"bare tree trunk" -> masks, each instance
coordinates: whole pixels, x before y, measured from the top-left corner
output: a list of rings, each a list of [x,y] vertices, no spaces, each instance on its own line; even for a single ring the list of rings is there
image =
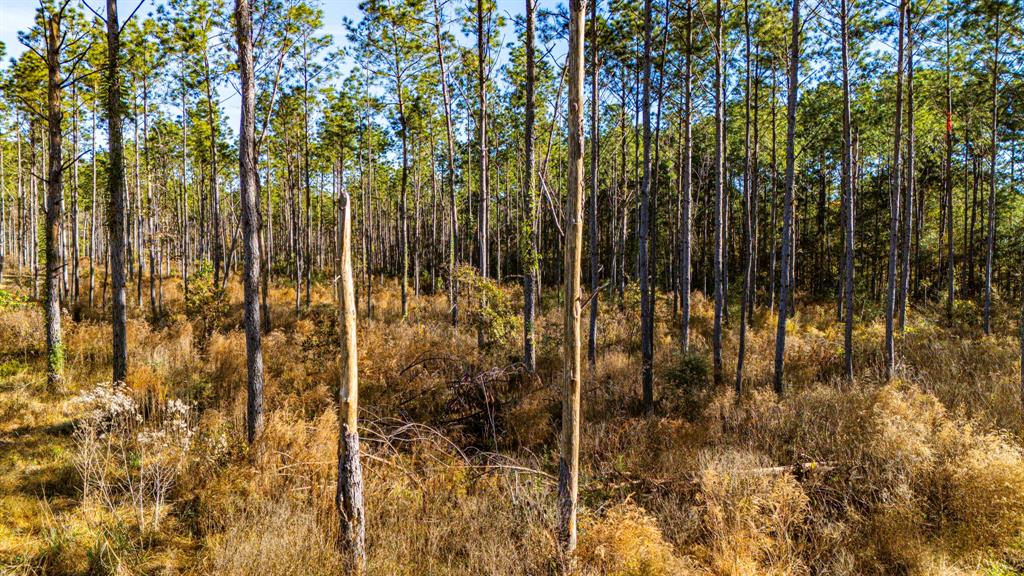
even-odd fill
[[[536,223],[538,198],[535,186],[535,148],[534,143],[535,105],[535,0],[526,0],[525,56],[526,60],[525,147],[525,165],[523,179],[525,199],[525,212],[522,233],[524,308],[524,362],[528,371],[534,372],[536,368],[535,329],[535,302],[538,267]]]
[[[852,143],[851,130],[851,93],[849,77],[849,27],[848,0],[841,0],[840,9],[841,49],[844,106],[843,113],[843,148],[842,185],[844,205],[845,252],[844,257],[844,301],[845,315],[844,338],[844,362],[846,379],[852,383],[854,376],[853,363],[854,282],[855,226]]]
[[[437,292],[438,215],[437,207],[438,203],[437,198],[438,186],[436,170],[436,145],[435,134],[431,131],[430,138],[430,146],[429,159],[431,187],[430,229],[429,252],[430,282],[430,291],[432,295]]]
[[[305,223],[304,230],[297,245],[301,246],[301,252],[303,261],[302,268],[304,275],[297,278],[297,285],[305,284],[305,303],[308,308],[311,304],[311,278],[312,260],[311,255],[312,201],[310,173],[310,154],[309,143],[310,139],[309,118],[309,91],[308,38],[303,37],[303,144],[302,157],[303,165],[302,170],[305,201]]]
[[[222,265],[224,260],[220,218],[220,205],[218,175],[218,155],[217,151],[218,129],[211,74],[211,64],[209,60],[208,53],[204,51],[204,69],[206,89],[207,109],[207,116],[211,132],[209,147],[210,161],[210,200],[212,233],[209,239],[212,244],[211,249],[213,262],[214,286],[222,286],[222,281],[226,282],[226,268],[222,269]],[[222,270],[225,274],[221,276]]]
[[[651,87],[652,13],[651,0],[644,0],[644,30],[642,116],[643,157],[640,211],[639,244],[639,267],[641,319],[642,381],[642,405],[645,410],[652,410],[654,401],[653,394],[653,300],[650,271],[650,224],[652,176],[651,159],[650,93]]]
[[[252,16],[249,0],[236,0],[235,14],[242,102],[239,143],[239,167],[242,211],[241,218],[243,233],[244,267],[244,324],[246,336],[247,368],[247,407],[246,428],[248,441],[251,445],[263,431],[263,370],[259,294],[260,271],[258,197],[256,184],[257,174],[255,147],[255,85],[252,43]]]
[[[484,0],[477,0],[477,83],[479,108],[478,113],[479,176],[480,194],[478,224],[479,246],[479,268],[481,277],[485,278],[489,277],[489,221],[489,204],[490,200],[489,189],[487,123],[487,93],[486,86],[487,74],[486,66],[488,34],[484,23]]]
[[[0,284],[2,284],[5,267],[5,261],[7,256],[8,236],[8,230],[6,224],[7,213],[6,198],[6,166],[4,150],[5,146],[0,143]],[[6,144],[6,137],[3,142]]]
[[[575,548],[577,536],[576,523],[578,490],[580,421],[581,341],[580,319],[581,313],[581,275],[583,232],[583,156],[584,136],[582,107],[583,95],[585,8],[585,0],[569,0],[569,47],[567,64],[569,91],[569,144],[568,189],[565,214],[564,289],[563,377],[562,415],[560,444],[558,494],[559,523],[558,537],[567,561],[571,563],[571,555]]]
[[[118,21],[116,0],[107,0],[107,80],[108,153],[109,157],[108,174],[108,189],[110,201],[110,259],[112,286],[112,322],[113,382],[125,382],[127,374],[125,267],[125,186],[122,129],[120,51],[120,25]]]
[[[98,141],[97,121],[99,102],[99,91],[96,89],[93,103],[92,116],[92,129],[90,143],[92,147],[90,154],[91,159],[92,181],[90,204],[89,247],[89,273],[88,288],[90,309],[95,305],[95,262],[97,258],[96,235],[97,231],[98,181],[97,158],[96,154]],[[19,139],[19,166],[20,164],[20,137]]]
[[[274,246],[273,237],[273,208],[271,200],[270,180],[271,175],[268,171],[265,199],[265,214],[261,220],[265,229],[264,236],[264,241],[261,246],[261,254],[263,258],[263,268],[261,276],[262,285],[261,292],[261,311],[262,329],[264,333],[269,333],[272,327],[269,305],[269,287],[272,270],[272,255]],[[268,143],[267,151],[269,165],[271,149]],[[260,186],[260,180],[257,172],[257,190]]]
[[[184,76],[181,80],[182,102],[182,163],[181,186],[181,222],[182,226],[181,251],[181,268],[183,292],[183,297],[187,299],[189,292],[189,242],[190,230],[188,210],[187,172],[188,164],[188,129],[187,94]]]
[[[998,93],[1000,42],[1000,15],[997,11],[995,18],[995,42],[992,69],[991,91],[992,99],[990,176],[990,188],[988,202],[988,231],[987,238],[984,313],[984,333],[988,336],[991,332],[991,318],[992,284],[996,220],[996,186],[997,174],[996,169],[998,149]]]
[[[776,135],[777,105],[777,70],[773,59],[772,70],[771,109],[771,142],[770,146],[771,168],[771,220],[770,224],[771,234],[771,249],[769,272],[770,295],[769,299],[770,307],[775,309],[776,285],[775,277],[778,268],[777,257],[779,251],[776,247],[778,234],[778,222],[777,157],[777,139]]]
[[[753,240],[754,236],[752,227],[753,207],[751,200],[752,187],[751,146],[750,133],[751,123],[751,90],[752,86],[751,69],[750,12],[748,0],[744,0],[745,60],[745,83],[744,104],[745,108],[744,145],[744,161],[743,190],[744,199],[743,212],[744,229],[743,248],[746,254],[744,269],[743,289],[741,301],[738,354],[737,359],[735,389],[738,398],[743,391],[744,364],[746,348],[746,338],[748,319],[748,307],[752,299],[753,283],[753,266],[755,258]]]
[[[902,174],[901,163],[902,104],[903,100],[902,93],[903,89],[902,76],[904,57],[904,21],[907,8],[907,0],[900,0],[898,32],[896,84],[896,111],[895,115],[893,165],[891,171],[890,214],[891,218],[890,223],[889,275],[887,288],[885,349],[886,357],[886,379],[890,380],[895,376],[896,357],[894,341],[894,320],[897,291],[897,274],[898,240],[900,216],[901,178]]]
[[[397,80],[399,121],[401,136],[401,177],[399,207],[399,229],[401,280],[401,314],[403,321],[408,317],[408,288],[409,256],[407,205],[408,168],[408,133],[407,120],[405,113],[401,75]],[[395,54],[397,60],[401,55]],[[396,70],[398,66],[396,62]]]
[[[599,240],[597,210],[598,196],[598,184],[600,149],[600,129],[598,116],[599,102],[599,74],[597,53],[598,49],[598,31],[597,8],[598,0],[591,0],[591,26],[592,30],[590,51],[591,75],[591,147],[589,229],[590,285],[590,316],[588,346],[588,360],[592,367],[596,364],[597,342],[597,323],[599,311],[599,277],[598,244]]]
[[[954,302],[955,280],[954,276],[955,270],[954,238],[953,234],[954,222],[953,210],[952,176],[953,147],[952,134],[953,129],[952,120],[951,54],[951,44],[949,23],[951,16],[947,11],[951,9],[947,7],[945,26],[946,54],[946,127],[945,140],[946,148],[944,182],[943,183],[946,207],[947,245],[948,254],[947,259],[947,280],[946,315],[948,320],[952,320]]]
[[[50,389],[57,389],[63,385],[64,353],[62,336],[59,283],[62,266],[58,246],[63,204],[63,167],[62,148],[63,144],[62,123],[63,116],[62,103],[61,49],[66,31],[62,29],[63,7],[54,12],[47,12],[41,22],[44,26],[47,78],[48,170],[46,185],[46,211],[45,256],[46,260],[45,303],[47,358],[47,378]]]
[[[914,75],[914,52],[915,44],[913,34],[913,16],[909,2],[905,16],[907,45],[907,146],[906,182],[907,186],[906,198],[904,206],[903,243],[901,258],[901,270],[898,303],[898,328],[901,334],[905,331],[906,311],[909,299],[911,246],[914,223],[915,166]]]
[[[748,324],[752,326],[757,298],[757,287],[759,272],[760,238],[760,193],[761,181],[759,160],[760,156],[760,81],[762,70],[760,65],[761,57],[760,47],[755,44],[753,83],[753,131],[751,181],[750,193],[751,197],[751,225],[752,237],[750,241],[750,248],[752,253],[751,272],[750,300],[748,304],[747,318]]]
[[[716,29],[715,36],[717,44],[715,48],[715,109],[716,133],[715,156],[716,170],[714,217],[714,308],[713,331],[713,372],[715,385],[721,384],[723,379],[722,352],[722,326],[725,303],[724,298],[724,272],[723,267],[724,251],[725,169],[724,163],[725,147],[725,132],[724,101],[725,96],[724,77],[724,57],[722,45],[724,38],[722,26],[722,9],[721,0],[716,0],[715,25]]]
[[[438,0],[434,0],[435,24],[435,39],[439,65],[441,86],[444,106],[447,150],[446,182],[448,186],[449,198],[450,233],[448,251],[448,292],[452,323],[453,327],[457,325],[458,318],[457,257],[458,225],[455,183],[454,137],[451,116],[451,99],[447,77],[447,71],[442,42],[440,9],[438,4]]]
[[[71,293],[72,309],[76,322],[79,318],[80,308],[79,238],[80,233],[78,199],[79,191],[79,182],[78,155],[80,131],[77,82],[72,84],[73,111],[72,148],[72,168],[73,166],[71,201],[71,256],[70,261],[72,278]],[[4,259],[4,250],[0,247],[0,260]],[[2,205],[0,206],[0,221],[3,217]],[[4,265],[0,263],[0,276]],[[0,244],[4,235],[0,232]]]
[[[693,0],[686,0],[686,43],[684,85],[684,147],[683,170],[681,227],[680,236],[681,241],[679,262],[680,276],[681,324],[681,346],[684,353],[689,351],[691,274],[692,207],[692,127],[691,123],[692,109],[692,59],[693,39],[692,35],[693,17]]]
[[[340,358],[341,365],[338,400],[339,437],[337,458],[338,472],[337,490],[335,500],[339,515],[339,531],[341,548],[346,557],[346,574],[357,576],[365,572],[366,557],[365,550],[365,522],[362,475],[358,426],[358,379],[357,318],[354,283],[352,270],[351,221],[352,204],[350,195],[343,187],[340,191],[338,213],[339,223],[337,240],[339,245],[338,280],[339,323],[342,343]]]
[[[39,286],[38,277],[39,273],[38,248],[38,228],[39,196],[39,184],[43,179],[39,176],[40,170],[38,166],[39,160],[39,132],[37,123],[34,118],[29,125],[29,194],[28,251],[27,260],[32,272],[32,299],[36,301],[39,297]]]
[[[158,316],[159,309],[157,304],[156,291],[156,278],[160,275],[157,266],[157,256],[154,244],[156,233],[155,227],[156,215],[156,201],[153,195],[153,184],[151,172],[149,153],[149,126],[148,117],[149,103],[148,99],[149,91],[148,79],[143,79],[143,116],[144,134],[143,139],[145,143],[144,154],[144,166],[146,174],[147,196],[148,213],[146,217],[146,242],[148,246],[148,256],[150,277],[149,282],[149,295],[151,314],[154,319]]]
[[[793,257],[793,244],[790,240],[792,233],[794,218],[794,209],[793,202],[795,183],[795,140],[799,61],[800,57],[800,0],[793,0],[792,19],[791,51],[789,65],[787,95],[787,129],[785,186],[783,212],[783,238],[781,260],[782,269],[776,339],[774,385],[775,392],[781,396],[784,392],[784,369],[787,310],[790,295],[792,276],[787,271],[791,269],[791,264]]]
[[[131,253],[134,257],[134,265],[130,264],[128,268],[136,270],[136,305],[142,309],[143,267],[142,254],[143,250],[142,223],[142,209],[141,198],[142,194],[140,160],[140,142],[139,125],[138,94],[132,93],[133,125],[134,135],[133,140],[135,205],[134,226],[132,232],[134,236],[134,249]]]

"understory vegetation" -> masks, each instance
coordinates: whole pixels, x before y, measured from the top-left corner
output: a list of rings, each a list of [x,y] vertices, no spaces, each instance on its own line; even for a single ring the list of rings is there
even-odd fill
[[[660,299],[656,343],[656,410],[640,410],[638,308],[602,301],[598,358],[584,377],[580,537],[576,558],[584,575],[1014,574],[1024,563],[1024,452],[1021,441],[1018,347],[1008,309],[999,311],[993,337],[965,321],[947,325],[938,311],[915,310],[900,341],[900,378],[886,384],[879,345],[885,327],[869,316],[858,321],[856,385],[845,384],[842,374],[842,331],[830,307],[802,302],[790,324],[787,364],[793,387],[779,400],[771,389],[774,318],[758,313],[747,340],[749,387],[741,398],[710,384],[711,305],[697,293],[690,355],[679,356],[670,298]],[[211,302],[183,302],[178,284],[167,280],[167,315],[154,324],[140,315],[128,321],[131,387],[109,385],[109,327],[100,319],[66,320],[67,371],[63,390],[46,386],[42,310],[5,291],[0,318],[0,568],[7,574],[133,574],[312,575],[338,572],[336,486],[338,348],[337,312],[328,287],[314,286],[312,307],[296,316],[287,285],[270,289],[271,331],[265,338],[267,420],[263,437],[250,448],[245,441],[245,338],[240,328],[242,287],[230,283],[224,292],[194,290]],[[560,406],[559,295],[545,290],[538,319],[538,368],[534,377],[521,368],[516,337],[477,347],[477,329],[503,330],[516,308],[471,309],[501,292],[515,302],[521,295],[487,284],[485,298],[475,298],[466,282],[467,322],[452,330],[445,295],[416,296],[404,321],[396,285],[374,289],[374,319],[360,318],[360,374],[369,574],[547,574],[557,571],[555,484]],[[736,326],[730,326],[723,339],[727,358],[735,358]]]

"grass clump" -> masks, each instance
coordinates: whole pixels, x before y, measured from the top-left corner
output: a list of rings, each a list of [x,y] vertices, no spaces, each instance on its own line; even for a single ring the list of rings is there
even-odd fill
[[[601,300],[597,362],[583,373],[579,565],[582,575],[851,575],[1009,574],[1024,561],[1024,444],[1020,440],[1019,380],[1016,333],[973,337],[970,326],[946,323],[943,312],[915,311],[898,346],[901,362],[897,383],[882,383],[881,324],[866,317],[856,324],[856,385],[845,385],[841,374],[842,331],[831,306],[805,304],[790,322],[787,394],[780,399],[770,390],[775,322],[771,312],[759,309],[747,336],[745,391],[741,396],[708,382],[712,302],[693,294],[691,354],[677,352],[678,322],[656,323],[655,412],[639,410],[639,336],[634,288],[624,302]],[[312,287],[313,303],[297,313],[290,285],[270,286],[271,331],[264,338],[266,431],[256,447],[245,443],[245,338],[239,328],[241,291],[235,281],[222,292],[193,278],[184,302],[179,282],[167,280],[166,317],[152,325],[137,308],[128,321],[130,387],[97,395],[89,384],[109,375],[109,326],[104,315],[83,310],[83,321],[68,320],[65,340],[68,395],[45,390],[44,330],[38,306],[15,306],[0,310],[0,573],[53,574],[336,574],[337,314],[327,285]],[[562,313],[557,290],[546,289],[537,321],[539,364],[535,375],[519,369],[521,291],[491,282],[463,281],[461,326],[452,327],[446,294],[409,297],[409,314],[403,320],[397,284],[373,287],[373,319],[360,300],[361,430],[365,473],[369,575],[553,575],[560,567],[554,535]],[[189,405],[188,446],[173,457],[154,446],[175,398]],[[66,401],[78,394],[131,399],[127,433],[115,430],[110,398],[97,406]],[[173,462],[174,475],[157,511],[142,468]],[[734,325],[724,331],[725,381],[731,384],[738,341]],[[200,301],[215,302],[218,319],[200,318]],[[657,299],[658,318],[671,318],[671,300]],[[108,406],[92,423],[95,438],[81,435],[98,406]]]
[[[585,574],[608,576],[683,576],[687,574],[697,574],[690,563],[678,557],[673,545],[665,539],[655,518],[634,503],[627,501],[612,506],[599,517],[585,516],[581,523],[581,533],[577,555]]]

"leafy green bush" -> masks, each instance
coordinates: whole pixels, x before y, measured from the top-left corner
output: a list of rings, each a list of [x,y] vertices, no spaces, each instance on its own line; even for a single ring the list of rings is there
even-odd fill
[[[228,316],[230,304],[224,289],[214,284],[212,266],[208,261],[204,261],[190,278],[188,292],[185,298],[185,314],[193,324],[197,334],[202,341],[206,340],[223,320]]]
[[[0,311],[9,310],[23,306],[28,301],[27,297],[17,295],[9,291],[0,288]]]
[[[467,307],[466,314],[469,324],[482,333],[487,346],[514,344],[522,331],[522,320],[508,292],[502,289],[498,283],[488,278],[482,278],[472,266],[462,266],[458,272],[460,290],[466,297]]]
[[[973,326],[978,324],[981,313],[978,306],[973,300],[955,299],[954,302],[952,319],[955,325],[966,326]]]
[[[669,409],[692,420],[699,416],[710,398],[711,391],[710,380],[710,372],[707,360],[704,356],[691,351],[677,355],[666,374],[669,385],[666,392],[666,403]]]

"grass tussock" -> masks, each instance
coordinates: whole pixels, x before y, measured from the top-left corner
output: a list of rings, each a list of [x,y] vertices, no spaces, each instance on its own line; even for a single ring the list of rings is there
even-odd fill
[[[748,335],[744,394],[710,382],[711,302],[695,293],[690,353],[678,352],[678,326],[669,299],[659,299],[655,360],[656,410],[641,413],[637,293],[631,286],[623,302],[602,301],[597,362],[584,373],[580,531],[576,564],[585,576],[750,575],[1012,574],[1024,561],[1024,449],[1020,435],[1018,347],[1005,313],[996,323],[997,336],[980,337],[960,302],[952,325],[927,310],[911,316],[899,341],[900,379],[883,383],[880,322],[859,319],[855,338],[856,384],[842,383],[842,330],[831,307],[803,303],[788,324],[787,393],[781,400],[771,390],[775,316],[759,309]],[[62,394],[46,390],[41,309],[21,299],[0,309],[0,570],[11,574],[174,574],[277,575],[337,573],[341,562],[335,542],[337,319],[330,287],[314,286],[312,305],[296,314],[292,286],[274,286],[270,292],[272,331],[264,336],[267,426],[257,446],[244,443],[245,349],[238,284],[217,291],[199,274],[185,302],[178,281],[166,281],[166,313],[153,321],[146,310],[133,307],[128,326],[130,374],[124,393],[138,414],[125,433],[111,441],[111,420],[73,401],[109,378],[109,328],[99,310],[84,310],[80,323],[65,319],[68,389]],[[561,359],[559,294],[545,291],[537,327],[538,373],[525,374],[519,358],[518,289],[466,282],[464,324],[453,329],[444,294],[411,296],[409,314],[403,320],[397,286],[374,284],[372,319],[359,301],[360,374],[369,574],[390,575],[452,574],[524,575],[557,574],[560,564],[553,534]],[[172,436],[166,406],[188,406],[187,443],[157,442]],[[724,336],[725,381],[733,382],[737,341],[735,324]],[[157,501],[147,484],[155,470],[174,472]],[[94,435],[83,445],[83,427],[91,422]],[[478,330],[489,338],[478,348]]]
[[[612,576],[665,576],[697,574],[691,563],[678,557],[674,547],[665,539],[655,518],[635,504],[627,501],[612,506],[597,518],[585,517],[582,522],[582,535],[579,543],[578,558],[586,574]]]

